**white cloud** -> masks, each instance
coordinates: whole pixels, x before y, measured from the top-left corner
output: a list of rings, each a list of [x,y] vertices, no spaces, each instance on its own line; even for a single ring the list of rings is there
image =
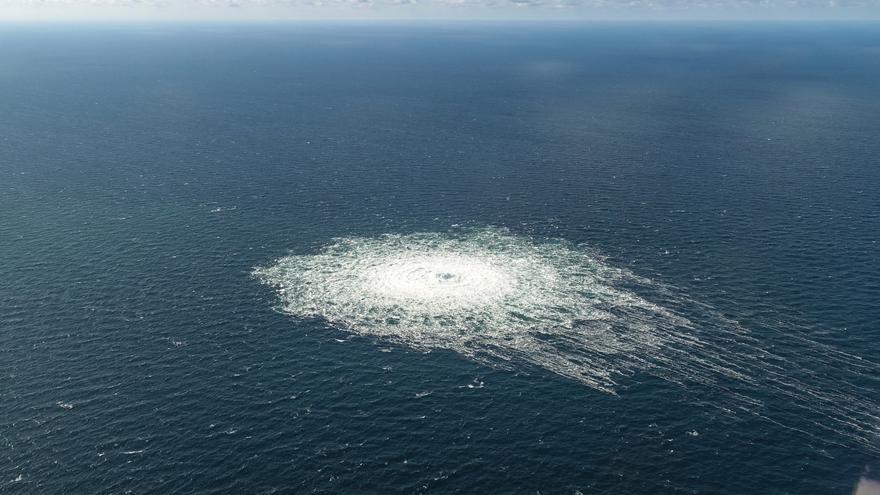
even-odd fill
[[[867,17],[880,18],[880,0],[0,0],[0,18],[52,18],[169,18],[224,19],[247,18],[398,17],[406,18],[455,17],[522,17],[534,16],[554,17],[553,13],[565,12],[561,17],[602,18],[812,18],[842,18],[863,19]]]

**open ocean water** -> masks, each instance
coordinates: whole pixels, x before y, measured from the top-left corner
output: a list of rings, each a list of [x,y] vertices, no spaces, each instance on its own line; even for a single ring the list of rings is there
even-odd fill
[[[880,30],[877,25],[737,24],[474,24],[12,25],[0,26],[0,493],[315,493],[850,494],[861,476],[877,477],[880,440]]]

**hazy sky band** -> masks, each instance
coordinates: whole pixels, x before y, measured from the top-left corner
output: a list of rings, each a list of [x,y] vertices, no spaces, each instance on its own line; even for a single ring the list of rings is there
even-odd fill
[[[880,19],[880,0],[0,0],[0,19],[130,19],[134,20],[149,19],[322,19],[373,18],[428,19],[433,18],[490,19],[494,18],[603,19],[755,19],[854,20]]]

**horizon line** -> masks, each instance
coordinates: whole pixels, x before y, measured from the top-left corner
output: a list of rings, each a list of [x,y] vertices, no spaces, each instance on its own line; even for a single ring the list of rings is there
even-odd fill
[[[513,17],[346,17],[253,17],[237,18],[204,16],[200,17],[103,17],[0,17],[0,24],[176,24],[342,24],[419,23],[528,24],[695,24],[703,23],[714,24],[872,24],[880,22],[880,15],[873,17],[836,17],[822,18],[800,17],[592,17],[537,17],[533,18]]]

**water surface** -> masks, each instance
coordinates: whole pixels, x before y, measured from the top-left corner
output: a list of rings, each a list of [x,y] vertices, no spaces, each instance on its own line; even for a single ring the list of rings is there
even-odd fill
[[[880,33],[876,25],[309,25],[2,26],[0,39],[0,491],[12,493],[476,493],[728,493],[850,494],[857,479],[877,463],[880,317],[880,198]],[[603,391],[527,358],[505,367],[451,347],[425,347],[284,310],[284,298],[252,273],[290,255],[314,259],[340,238],[372,242],[387,234],[445,239],[487,229],[510,236],[523,246],[559,245],[635,277],[620,289],[692,323],[704,345],[653,367],[628,366],[632,358],[601,362],[614,384]],[[744,366],[752,382],[690,379],[679,371],[710,355],[724,366]]]

